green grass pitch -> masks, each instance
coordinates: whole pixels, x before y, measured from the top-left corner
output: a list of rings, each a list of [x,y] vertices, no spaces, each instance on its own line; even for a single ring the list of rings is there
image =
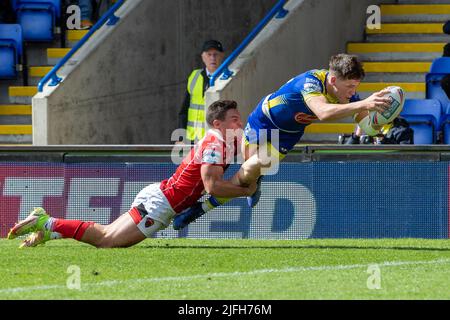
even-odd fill
[[[56,240],[36,248],[18,249],[19,240],[10,241],[2,239],[0,243],[0,266],[1,272],[0,299],[124,299],[255,300],[352,299],[450,299],[450,242],[446,240],[396,239],[365,240],[361,239],[347,240],[300,240],[296,241],[242,240],[162,239],[149,239],[134,247],[123,249],[99,249],[71,240]]]

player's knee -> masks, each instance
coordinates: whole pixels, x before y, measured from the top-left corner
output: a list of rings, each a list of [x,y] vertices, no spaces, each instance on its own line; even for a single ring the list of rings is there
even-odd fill
[[[251,157],[242,165],[241,170],[240,178],[246,181],[248,180],[252,181],[260,175],[262,165],[261,161],[257,155],[255,155]]]

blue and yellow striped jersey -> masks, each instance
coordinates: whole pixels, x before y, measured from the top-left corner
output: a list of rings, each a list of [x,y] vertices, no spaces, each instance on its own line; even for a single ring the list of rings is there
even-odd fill
[[[291,132],[303,132],[305,127],[314,121],[318,119],[314,113],[307,107],[306,102],[313,97],[320,96],[324,96],[329,103],[339,103],[338,99],[329,94],[326,89],[326,81],[328,74],[328,70],[320,69],[322,70],[315,69],[306,72],[295,77],[290,80],[279,89],[268,97],[264,112],[267,116],[267,111],[272,121],[275,126],[284,131]]]

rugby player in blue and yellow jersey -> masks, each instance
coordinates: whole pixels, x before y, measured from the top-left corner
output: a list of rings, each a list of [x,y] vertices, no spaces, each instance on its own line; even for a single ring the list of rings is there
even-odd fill
[[[389,107],[390,99],[383,97],[387,90],[380,91],[361,101],[355,91],[365,75],[362,64],[355,55],[339,54],[331,57],[329,64],[329,70],[310,70],[291,79],[276,91],[263,98],[250,115],[244,131],[245,136],[243,140],[242,153],[245,160],[240,169],[232,179],[233,183],[244,186],[257,180],[260,187],[261,177],[265,174],[273,174],[273,169],[278,168],[277,164],[300,140],[307,125],[315,121],[333,120],[347,117],[363,111],[377,111],[381,113]],[[176,217],[173,222],[174,229],[179,230],[205,213],[229,200],[211,197],[206,202],[199,202]],[[249,206],[254,207],[259,199],[261,193],[259,187],[255,193],[247,198]]]

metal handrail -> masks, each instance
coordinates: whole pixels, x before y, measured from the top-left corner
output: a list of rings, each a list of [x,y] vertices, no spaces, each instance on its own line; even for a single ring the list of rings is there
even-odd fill
[[[52,80],[49,86],[55,86],[59,84],[63,79],[57,76],[57,72],[74,54],[77,50],[83,46],[92,35],[94,33],[107,22],[107,25],[114,25],[121,19],[114,14],[121,6],[126,0],[118,0],[97,22],[81,40],[75,45],[49,73],[39,82],[38,87],[38,91],[42,92],[45,84],[50,80]]]
[[[210,79],[210,87],[213,87],[218,76],[223,73],[222,80],[226,80],[233,75],[233,72],[228,69],[229,66],[235,59],[255,37],[274,16],[278,19],[284,18],[288,13],[283,7],[287,0],[280,0],[271,10],[260,22],[250,33],[237,48],[232,53],[219,67],[212,75]]]

